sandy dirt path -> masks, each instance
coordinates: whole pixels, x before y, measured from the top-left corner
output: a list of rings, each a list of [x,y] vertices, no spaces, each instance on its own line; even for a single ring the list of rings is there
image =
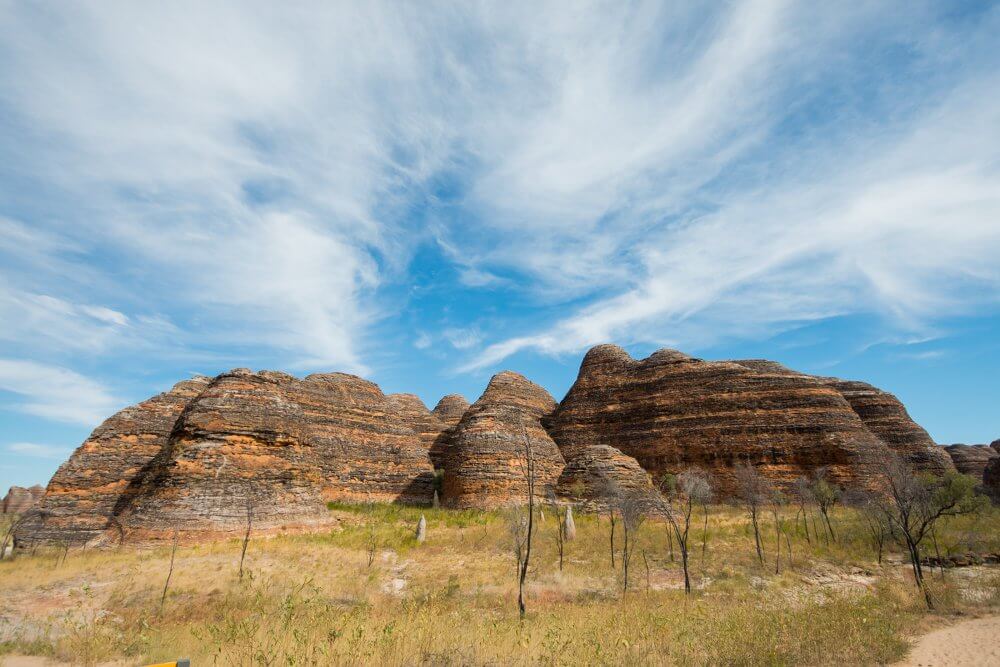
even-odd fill
[[[903,662],[897,663],[896,667],[1000,667],[1000,616],[962,621],[950,626],[934,630],[920,637],[910,654]]]

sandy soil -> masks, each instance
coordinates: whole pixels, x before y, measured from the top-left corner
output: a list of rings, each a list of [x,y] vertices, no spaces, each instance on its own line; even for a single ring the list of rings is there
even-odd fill
[[[981,667],[1000,666],[1000,616],[962,621],[950,626],[932,631],[920,637],[914,648],[905,661],[897,663],[897,667],[936,667],[940,666],[959,667]]]

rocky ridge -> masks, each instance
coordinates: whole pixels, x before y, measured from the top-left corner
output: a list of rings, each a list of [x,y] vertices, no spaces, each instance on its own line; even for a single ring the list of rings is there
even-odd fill
[[[23,514],[33,508],[45,492],[44,488],[38,485],[27,488],[14,485],[10,487],[7,493],[0,503],[0,514],[15,515]]]
[[[989,445],[981,444],[977,445],[954,444],[943,447],[951,458],[955,467],[960,473],[972,476],[980,483],[983,479],[984,473],[991,460],[1000,457],[1000,452]]]
[[[952,468],[951,458],[911,419],[897,398],[868,384],[806,375],[767,360],[705,361],[668,349],[637,361],[616,345],[601,345],[586,353],[576,382],[559,405],[546,391],[517,373],[499,372],[472,406],[459,395],[445,396],[431,411],[413,394],[384,395],[376,384],[346,373],[315,374],[302,379],[280,372],[237,369],[213,378],[197,377],[115,415],[103,423],[54,475],[41,502],[29,513],[17,536],[20,544],[36,540],[73,544],[166,538],[178,530],[190,536],[237,533],[251,520],[256,530],[306,529],[327,522],[326,501],[430,503],[435,490],[435,469],[442,470],[441,503],[450,507],[494,508],[523,502],[526,498],[524,440],[527,435],[535,460],[538,497],[555,496],[589,510],[604,510],[612,494],[653,494],[657,482],[692,465],[707,470],[721,499],[734,491],[733,465],[750,462],[781,489],[824,466],[833,481],[844,486],[870,486],[879,453],[889,448],[904,455],[919,469],[938,473]],[[1000,477],[995,457],[982,467],[984,481]]]
[[[529,441],[536,475],[536,495],[543,498],[553,489],[565,463],[559,450],[542,425],[541,419],[556,409],[556,402],[546,391],[517,373],[504,372],[493,376],[483,394],[465,413],[451,435],[444,463],[442,503],[447,507],[464,508],[492,508],[521,503],[528,497],[526,480],[527,460],[525,437]]]

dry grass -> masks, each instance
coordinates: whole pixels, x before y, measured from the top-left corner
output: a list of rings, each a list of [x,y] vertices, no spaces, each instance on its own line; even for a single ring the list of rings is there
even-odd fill
[[[811,664],[888,662],[904,654],[907,635],[925,615],[902,566],[890,563],[877,567],[860,519],[849,509],[835,513],[836,542],[806,538],[800,528],[792,533],[792,568],[783,552],[781,574],[774,575],[774,525],[765,532],[768,563],[758,564],[746,519],[735,508],[712,507],[706,557],[702,560],[700,524],[693,531],[692,573],[696,592],[685,597],[678,559],[671,562],[665,526],[647,521],[639,536],[628,595],[622,592],[621,570],[610,565],[607,521],[593,516],[577,516],[578,539],[567,544],[565,570],[559,571],[553,515],[540,524],[529,578],[528,619],[518,621],[513,557],[509,552],[501,514],[381,506],[331,506],[339,527],[329,532],[253,539],[246,560],[252,576],[237,580],[240,540],[181,547],[162,616],[158,606],[171,549],[72,552],[63,564],[54,550],[0,564],[0,650],[49,655],[84,664],[125,657],[133,663],[184,656],[220,664],[666,664]],[[995,568],[973,568],[930,577],[944,613],[977,613],[1000,606],[1000,579]],[[963,518],[942,525],[938,537],[941,550],[1000,551],[1000,513],[993,510],[975,521]],[[421,513],[428,518],[428,542],[417,545],[412,532]],[[378,544],[373,565],[368,566],[368,543],[373,529]]]

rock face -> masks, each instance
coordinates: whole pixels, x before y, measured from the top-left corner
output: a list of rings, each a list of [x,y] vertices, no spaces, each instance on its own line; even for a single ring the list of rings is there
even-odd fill
[[[522,503],[527,499],[525,434],[529,440],[534,461],[537,497],[543,498],[553,489],[565,463],[562,455],[542,425],[541,419],[555,409],[556,403],[545,390],[516,373],[504,372],[494,376],[483,394],[465,413],[450,438],[444,468],[442,502],[446,507],[467,508],[493,508]]]
[[[432,412],[413,394],[384,395],[376,384],[344,373],[315,374],[302,379],[278,372],[237,369],[213,378],[201,377],[179,383],[169,391],[117,413],[96,429],[52,478],[42,499],[31,509],[24,491],[11,489],[3,510],[24,512],[16,543],[98,544],[168,538],[176,529],[189,536],[241,533],[250,518],[255,530],[312,527],[328,521],[327,501],[431,503],[435,495],[435,469],[443,469],[441,501],[446,507],[491,508],[523,503],[527,497],[525,435],[533,453],[538,498],[554,493],[587,509],[606,509],[609,489],[629,495],[653,494],[656,481],[693,465],[708,470],[720,498],[735,490],[734,464],[749,461],[781,488],[824,466],[833,482],[846,486],[869,486],[879,459],[890,449],[907,457],[919,469],[937,473],[954,468],[947,451],[935,445],[894,396],[865,383],[805,375],[770,361],[709,362],[664,349],[639,362],[614,345],[594,347],[584,358],[577,381],[559,406],[544,389],[513,372],[498,373],[472,407],[459,395],[444,396]],[[999,440],[992,447],[951,448],[960,469],[979,471],[985,487],[1000,497]]]
[[[9,515],[22,514],[33,508],[40,498],[44,495],[45,489],[38,485],[27,488],[16,486],[11,486],[0,504],[0,513]]]
[[[878,451],[888,445],[928,468],[940,465],[932,442],[927,451],[921,450],[916,425],[883,392],[847,397],[836,380],[807,376],[767,361],[707,362],[673,350],[662,350],[639,362],[617,346],[604,345],[593,348],[585,357],[577,380],[559,407],[545,422],[568,462],[585,454],[588,447],[607,445],[632,458],[655,479],[694,465],[710,471],[717,490],[723,497],[735,491],[734,465],[741,461],[754,464],[779,487],[789,487],[797,477],[826,466],[832,480],[841,485],[870,485]],[[851,399],[862,405],[868,400],[867,422],[854,408]],[[871,429],[876,426],[892,437],[882,441]]]
[[[983,473],[983,487],[985,491],[990,497],[994,504],[1000,505],[1000,457],[996,457],[989,461]]]
[[[634,458],[624,455],[616,448],[605,445],[583,447],[568,461],[557,482],[557,494],[587,511],[594,512],[606,512],[615,494],[631,494],[643,496],[652,496],[654,488],[649,475]]]
[[[468,402],[463,396],[456,394],[450,394],[441,398],[433,410],[433,414],[448,428],[456,426],[470,406]]]
[[[462,417],[470,406],[468,402],[463,396],[456,394],[452,394],[442,397],[432,412],[444,427],[435,440],[430,449],[430,455],[435,469],[443,469],[452,434]]]
[[[902,403],[893,395],[864,382],[843,380],[832,377],[809,376],[787,368],[780,364],[767,360],[742,360],[735,362],[762,373],[790,375],[815,379],[837,390],[847,401],[869,431],[893,450],[904,456],[918,469],[940,474],[952,468],[952,463],[946,452],[936,445],[925,430],[912,420]]]
[[[832,386],[844,396],[869,430],[893,450],[906,457],[916,469],[941,474],[953,468],[952,460],[943,449],[935,444],[926,431],[912,420],[901,402],[893,395],[863,382],[841,380],[834,378],[819,378]]]
[[[311,525],[326,518],[325,500],[431,503],[434,473],[426,448],[374,383],[347,374],[316,374],[300,380],[283,373],[237,369],[212,379],[202,378],[177,385],[171,391],[121,412],[105,422],[56,474],[41,505],[19,533],[20,541],[37,539],[72,543],[167,537],[175,528],[190,533],[236,532],[246,525],[248,512],[256,529]]]
[[[985,469],[991,460],[1000,457],[1000,452],[987,445],[976,445],[954,444],[943,447],[950,456],[958,472],[974,477],[978,481],[982,481]]]
[[[386,399],[391,410],[405,423],[418,434],[423,445],[429,451],[437,438],[447,427],[436,414],[430,411],[417,395],[407,393],[387,394]]]
[[[57,471],[49,483],[45,495],[34,513],[26,519],[16,537],[21,541],[38,540],[49,542],[84,543],[100,535],[109,527],[112,517],[124,508],[136,490],[135,482],[145,474],[152,459],[166,446],[174,426],[182,412],[210,383],[210,378],[201,377],[178,383],[170,390],[141,403],[124,409],[103,422]]]

